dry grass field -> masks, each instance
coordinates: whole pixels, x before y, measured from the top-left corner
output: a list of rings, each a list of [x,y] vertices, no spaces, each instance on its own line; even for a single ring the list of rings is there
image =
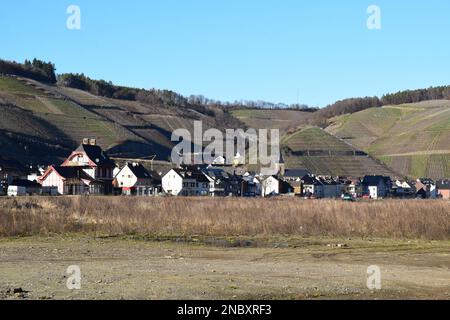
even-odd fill
[[[348,203],[339,201],[308,201],[297,199],[241,199],[61,197],[57,198],[36,198],[0,199],[0,299],[277,299],[450,299],[450,203],[442,201],[391,201]],[[382,289],[378,291],[369,290],[366,285],[368,267],[374,265],[381,268]],[[81,290],[70,290],[65,286],[68,279],[67,268],[73,265],[81,267]]]
[[[261,199],[211,198],[143,198],[105,197],[74,197],[36,198],[0,199],[0,236],[46,235],[56,233],[92,233],[110,236],[123,235],[164,236],[246,236],[251,237],[261,235],[265,236],[284,235],[309,236],[405,238],[415,239],[450,240],[450,201],[388,201],[351,203],[333,200],[309,201],[292,198]]]

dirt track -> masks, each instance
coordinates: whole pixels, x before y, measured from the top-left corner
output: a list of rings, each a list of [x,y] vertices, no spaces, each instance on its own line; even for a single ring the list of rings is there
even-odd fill
[[[335,299],[368,299],[389,298],[450,299],[450,244],[443,242],[406,242],[346,240],[347,249],[327,245],[341,243],[337,240],[298,240],[296,245],[281,242],[264,248],[223,248],[194,244],[185,244],[166,242],[152,242],[123,239],[102,239],[75,237],[7,239],[0,240],[0,299],[236,299]],[[378,265],[382,272],[382,291],[372,292],[366,288],[367,267],[371,265]],[[82,290],[68,290],[66,286],[67,277],[66,270],[69,265],[80,265],[82,276]],[[13,288],[21,288],[29,293],[13,294]]]

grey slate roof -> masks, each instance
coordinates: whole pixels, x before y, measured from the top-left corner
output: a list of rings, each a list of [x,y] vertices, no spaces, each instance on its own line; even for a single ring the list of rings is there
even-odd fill
[[[99,166],[111,166],[111,167],[115,166],[115,162],[111,160],[102,149],[100,146],[94,145],[81,144],[76,150],[76,152],[85,152],[89,159],[95,163]]]
[[[312,173],[307,170],[308,169],[286,169],[285,172],[284,177],[291,178],[297,178],[297,177],[301,178]]]
[[[389,177],[379,176],[380,175],[376,176],[365,176],[363,180],[362,184],[368,186],[377,186],[381,183],[388,185],[390,183],[390,179]]]
[[[79,167],[71,167],[53,166],[54,170],[61,176],[66,179],[82,179],[89,180],[93,181],[94,179],[85,172]]]

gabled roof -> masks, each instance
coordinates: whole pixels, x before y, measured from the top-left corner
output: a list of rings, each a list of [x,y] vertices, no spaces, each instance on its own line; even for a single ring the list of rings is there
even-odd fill
[[[38,188],[42,186],[38,183],[34,181],[31,181],[23,179],[14,179],[11,184],[13,186],[23,187],[32,188]]]
[[[317,178],[311,175],[307,175],[303,177],[302,176],[302,180],[303,184],[308,185],[322,185],[322,182],[317,179]]]
[[[82,144],[74,151],[77,152],[82,152],[86,153],[86,154],[91,161],[97,165],[106,166],[113,166],[115,165],[114,161],[111,160],[102,149],[101,147],[97,145]]]
[[[74,167],[54,166],[50,166],[44,174],[43,176],[38,178],[39,182],[45,180],[48,175],[53,171],[54,171],[62,178],[66,180],[69,179],[82,179],[86,180],[93,181],[95,180],[85,172],[84,171],[82,167]]]
[[[53,166],[54,170],[62,177],[66,179],[75,179],[95,180],[90,176],[80,167],[69,167]]]
[[[291,178],[301,178],[312,173],[307,170],[308,169],[302,169],[298,168],[296,169],[289,169],[285,170],[285,172],[284,177]]]
[[[149,172],[140,164],[128,164],[126,165],[135,176],[139,179],[150,179],[152,178]]]
[[[128,164],[126,165],[138,179],[151,179],[155,181],[159,181],[162,179],[156,171],[147,170],[145,167],[140,164]]]
[[[205,170],[202,170],[204,173],[214,180],[225,180],[230,178],[230,175],[225,171],[219,168],[209,168]]]
[[[432,179],[428,178],[422,178],[418,179],[418,181],[426,185],[434,185],[435,183]]]
[[[337,185],[338,183],[338,182],[330,178],[328,178],[320,177],[319,179],[322,184],[327,185]]]
[[[201,171],[197,169],[193,168],[192,169],[194,170],[189,170],[178,168],[176,168],[171,170],[175,171],[180,177],[182,177],[184,179],[194,179],[198,182],[209,182],[209,180],[205,174]]]
[[[287,183],[288,184],[293,188],[297,187],[301,187],[302,185],[301,181],[294,181],[284,182],[283,180],[283,184]]]
[[[192,177],[198,182],[210,182],[208,178],[203,172],[199,171],[197,172],[192,173]]]
[[[390,181],[390,178],[389,177],[377,176],[365,176],[363,180],[362,184],[368,186],[377,186],[381,183],[386,184]]]
[[[450,190],[450,180],[439,180],[438,182],[437,180],[436,186],[438,189],[443,190]]]

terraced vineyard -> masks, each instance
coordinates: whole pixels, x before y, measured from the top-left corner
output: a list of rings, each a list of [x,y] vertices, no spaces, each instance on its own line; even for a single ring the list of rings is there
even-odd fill
[[[300,126],[306,124],[307,120],[311,116],[311,112],[307,112],[292,110],[271,110],[239,109],[232,112],[233,115],[247,125],[247,127],[257,129],[279,129],[281,135],[283,135],[290,131],[294,130]]]
[[[351,146],[344,141],[339,139],[316,127],[306,127],[294,133],[285,136],[281,142],[284,148],[287,167],[301,167],[306,168],[312,172],[317,174],[330,175],[337,175],[355,177],[361,177],[368,174],[377,174],[393,176],[398,176],[398,174],[380,162]]]
[[[43,84],[29,79],[5,76],[0,76],[0,106],[2,113],[0,121],[0,152],[14,157],[24,162],[39,162],[54,163],[58,162],[77,146],[84,137],[95,137],[100,145],[113,156],[137,158],[156,155],[158,159],[167,160],[173,146],[171,139],[172,131],[179,128],[186,128],[193,132],[193,120],[203,120],[205,126],[221,128],[222,124],[213,117],[196,111],[178,107],[165,108],[158,106],[136,102],[102,98],[80,90]]]
[[[155,155],[162,160],[167,160],[173,146],[171,139],[172,130],[179,128],[193,129],[193,120],[203,119],[206,124],[217,125],[214,118],[195,111],[181,108],[163,108],[132,101],[126,101],[102,98],[80,90],[51,86],[27,79],[5,76],[0,76],[0,106],[2,114],[0,121],[0,152],[11,156],[25,162],[57,163],[79,144],[84,137],[95,137],[100,145],[113,156],[138,158]],[[35,150],[38,145],[41,152]]]
[[[96,114],[89,111],[85,108],[61,96],[55,91],[48,87],[29,80],[6,77],[0,77],[0,97],[6,102],[17,107],[16,110],[28,111],[28,117],[32,119],[31,124],[40,123],[45,129],[36,130],[33,126],[29,131],[30,126],[20,122],[16,122],[14,127],[7,130],[19,134],[27,133],[38,140],[44,138],[52,140],[55,144],[59,144],[68,151],[78,144],[85,137],[97,137],[100,144],[107,149],[112,148],[118,141],[138,138],[133,135],[114,123]],[[11,109],[3,109],[3,116],[8,117],[7,113]],[[51,134],[41,135],[46,131],[52,132]],[[5,125],[1,128],[7,128]]]
[[[450,177],[450,101],[429,101],[420,103],[369,109],[353,114],[334,118],[327,131],[343,139],[382,161],[390,167],[406,176],[415,177],[428,177],[436,179]]]

